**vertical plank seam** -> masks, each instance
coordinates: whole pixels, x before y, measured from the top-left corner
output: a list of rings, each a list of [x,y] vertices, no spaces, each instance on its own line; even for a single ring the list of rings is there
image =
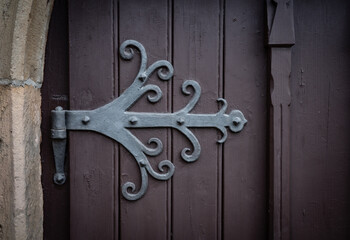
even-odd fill
[[[280,162],[279,168],[279,180],[280,184],[279,195],[279,205],[280,209],[279,220],[279,232],[280,236],[279,236],[282,240],[282,230],[283,226],[282,221],[282,215],[284,206],[283,203],[283,192],[282,194],[283,188],[283,160],[284,156],[283,145],[283,133],[282,135],[283,127],[283,104],[280,104],[279,109],[280,107],[280,130],[279,135],[280,141],[280,145],[279,147],[281,152],[280,155],[280,159],[277,160]]]
[[[170,239],[173,239],[174,215],[174,203],[174,188],[173,179],[171,179],[170,186],[171,189],[170,194],[171,198],[170,203],[171,224],[170,222]],[[171,50],[171,55],[170,57],[171,63],[175,64],[174,63],[174,6],[175,6],[173,0],[169,0],[171,5]],[[170,84],[171,86],[171,109],[170,109],[172,113],[174,110],[174,102],[173,98],[174,94],[174,79],[176,75],[177,74],[174,74],[173,79]],[[174,145],[173,147],[174,139],[174,130],[172,129],[170,130],[171,136],[171,142],[170,157],[174,156]],[[172,161],[173,163],[173,158]]]
[[[116,199],[116,194],[117,194],[115,189],[117,176],[116,175],[116,144],[117,143],[113,142],[113,170],[113,219],[113,239],[116,239],[116,228],[115,226],[117,221],[116,210],[118,206],[116,207],[117,200]],[[116,91],[115,86],[116,88],[115,80],[116,82],[115,76],[116,76],[115,72],[116,68],[115,69],[116,64],[115,63],[116,59],[115,46],[115,7],[114,0],[111,1],[112,7],[112,40],[113,58],[113,62],[112,66],[113,66],[112,74],[113,74],[112,82],[113,100],[116,96]]]
[[[117,49],[116,53],[117,55],[117,60],[118,72],[117,76],[118,94],[119,97],[121,91],[120,84],[120,60],[118,50],[119,50],[120,40],[120,2],[119,0],[115,0],[117,4],[116,3],[117,9],[117,18],[116,16],[117,22],[117,40],[116,38],[118,48]],[[117,175],[118,180],[118,184],[117,189],[118,187],[118,193],[122,190],[120,188],[121,164],[121,160],[120,162],[121,156],[121,147],[119,143],[117,147],[118,149],[118,177]],[[118,239],[121,239],[121,225],[120,221],[121,217],[121,202],[120,195],[118,194],[118,235]]]
[[[218,166],[217,179],[217,205],[218,203],[217,210],[217,239],[222,239],[223,233],[223,175],[223,160],[224,156],[223,152],[223,145],[218,145],[217,150],[218,148],[217,155]],[[219,39],[218,70],[219,77],[218,86],[218,97],[222,96],[224,99],[224,40],[225,12],[224,8],[225,0],[219,0]]]
[[[223,0],[222,7],[223,13],[222,22],[223,26],[222,27],[222,95],[224,99],[226,98],[225,93],[225,75],[226,59],[225,60],[226,45],[226,0]],[[225,164],[225,147],[226,146],[222,145],[222,153],[221,151],[222,159],[222,174],[221,179],[222,183],[221,188],[222,193],[221,200],[221,212],[222,210],[221,219],[221,226],[222,224],[221,231],[221,239],[224,239],[224,213],[224,208],[225,190],[224,192],[225,180],[224,170]]]
[[[119,188],[118,191],[116,189],[119,184],[118,177],[119,179],[119,168],[117,162],[119,162],[119,156],[118,158],[119,153],[118,149],[120,145],[114,142],[113,143],[113,180],[114,184],[113,189],[113,225],[113,239],[119,239],[117,235],[119,232]],[[111,4],[112,4],[112,34],[113,39],[112,43],[113,59],[113,81],[112,85],[113,91],[113,99],[116,98],[117,91],[116,88],[118,84],[115,82],[119,80],[117,79],[116,78],[117,74],[116,73],[116,66],[117,66],[116,62],[118,58],[118,52],[115,51],[116,47],[116,28],[115,30],[116,24],[115,25],[116,17],[115,15],[116,11],[116,7],[115,0],[112,0]],[[119,73],[119,69],[118,67],[118,71]],[[118,90],[119,92],[119,87]]]
[[[167,3],[167,56],[168,60],[172,63],[172,28],[172,1],[168,0]],[[172,179],[169,179],[169,181],[167,181],[167,208],[166,206],[167,212],[167,218],[168,224],[167,222],[166,238],[169,240],[171,239],[172,219],[172,210],[171,212],[172,204]],[[167,110],[168,112],[172,112],[172,98],[173,94],[172,91],[172,85],[173,81],[167,85]],[[167,157],[170,159],[172,155],[172,131],[171,129],[167,129]]]

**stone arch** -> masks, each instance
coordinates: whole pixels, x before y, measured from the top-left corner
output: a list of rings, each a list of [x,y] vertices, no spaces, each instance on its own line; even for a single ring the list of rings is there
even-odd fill
[[[44,57],[49,20],[53,4],[53,1],[39,0],[2,0],[1,4],[2,12],[2,20],[0,24],[0,29],[3,34],[1,38],[0,59],[2,63],[0,67],[1,78],[3,79],[25,81],[29,79],[39,84],[42,82],[43,75]]]
[[[42,239],[43,229],[42,225],[43,219],[43,203],[42,196],[40,150],[41,134],[40,130],[41,118],[41,102],[40,89],[43,77],[45,49],[50,16],[53,5],[53,0],[0,0],[0,12],[1,16],[0,27],[0,151],[0,239]]]

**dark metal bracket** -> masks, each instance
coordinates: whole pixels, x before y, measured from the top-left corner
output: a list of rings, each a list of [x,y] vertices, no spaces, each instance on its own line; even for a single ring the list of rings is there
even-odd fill
[[[126,182],[122,187],[122,193],[125,198],[129,200],[139,200],[145,193],[148,186],[148,174],[159,180],[168,180],[174,173],[175,167],[171,161],[167,160],[161,161],[158,165],[159,172],[155,171],[149,163],[147,156],[157,156],[162,152],[163,146],[161,140],[157,138],[152,138],[147,142],[156,144],[156,148],[151,148],[146,146],[127,129],[134,128],[175,128],[186,136],[192,144],[193,149],[188,148],[184,148],[181,153],[183,160],[190,162],[196,161],[199,157],[201,150],[200,144],[195,136],[188,128],[197,127],[205,128],[212,127],[216,128],[222,132],[223,136],[217,143],[224,143],[227,137],[226,126],[233,132],[238,132],[242,130],[247,121],[241,111],[237,110],[233,110],[230,114],[225,114],[227,107],[227,103],[225,99],[219,98],[217,101],[221,103],[222,107],[217,113],[211,114],[193,114],[189,113],[194,107],[198,101],[201,93],[200,85],[196,81],[190,80],[185,81],[182,86],[182,92],[187,95],[190,95],[189,87],[194,88],[193,97],[183,109],[173,113],[159,113],[131,112],[127,111],[141,96],[148,92],[154,93],[148,95],[148,100],[152,103],[158,102],[162,96],[162,91],[158,86],[151,84],[145,85],[151,75],[158,69],[158,77],[162,80],[169,80],[173,75],[173,67],[167,60],[160,60],[147,67],[147,56],[143,45],[136,41],[132,40],[126,40],[120,47],[120,54],[123,59],[130,60],[134,57],[134,49],[138,50],[141,55],[141,62],[140,69],[133,83],[117,98],[111,102],[99,108],[89,111],[83,111],[63,110],[60,106],[52,111],[52,134],[56,171],[54,178],[54,182],[60,185],[64,183],[66,179],[64,171],[64,162],[66,147],[66,130],[84,130],[95,131],[113,139],[124,146],[134,157],[137,162],[140,169],[142,182],[138,193],[133,182]]]

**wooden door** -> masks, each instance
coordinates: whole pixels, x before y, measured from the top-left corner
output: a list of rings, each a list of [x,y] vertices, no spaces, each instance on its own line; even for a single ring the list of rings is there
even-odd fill
[[[190,98],[181,92],[181,84],[188,79],[196,80],[202,87],[201,97],[193,113],[216,113],[219,108],[216,98],[223,97],[227,99],[229,110],[239,109],[246,115],[249,125],[239,134],[230,133],[224,145],[216,144],[221,135],[214,129],[192,129],[202,147],[201,157],[196,162],[189,164],[181,159],[180,154],[182,149],[191,145],[179,132],[168,129],[147,129],[133,130],[132,133],[144,143],[152,137],[160,138],[164,145],[164,150],[159,156],[149,159],[154,169],[161,160],[170,159],[176,168],[173,178],[167,181],[157,181],[150,177],[148,189],[144,197],[136,201],[128,201],[121,195],[121,186],[128,181],[134,182],[137,189],[141,185],[139,169],[133,157],[120,145],[107,137],[91,132],[71,132],[69,140],[70,176],[70,239],[215,239],[236,237],[240,239],[257,239],[267,235],[266,136],[266,54],[264,47],[264,3],[260,1],[212,1],[192,0],[162,1],[158,0],[146,1],[133,0],[107,1],[69,1],[69,89],[70,109],[84,110],[97,108],[115,99],[132,83],[138,71],[140,59],[137,53],[131,62],[120,59],[118,48],[127,39],[136,40],[143,44],[148,54],[148,65],[158,60],[165,59],[172,63],[175,70],[174,77],[168,82],[160,81],[154,73],[149,82],[159,86],[164,94],[162,100],[155,104],[150,104],[145,96],[133,106],[132,111],[153,112],[173,112],[185,106]]]
[[[349,1],[328,1],[324,0],[294,1],[295,39],[295,46],[275,44],[271,59],[267,57],[266,41],[272,16],[269,12],[279,1],[272,0],[267,2],[256,0],[232,1],[226,0],[155,0],[147,1],[135,0],[77,1],[56,0],[50,25],[45,63],[45,79],[43,87],[42,153],[44,205],[44,239],[254,239],[267,239],[269,230],[271,239],[350,239],[350,214],[349,119],[350,88],[349,47],[350,32],[348,22]],[[65,185],[58,186],[53,183],[54,165],[50,135],[50,111],[60,104],[66,109],[93,109],[116,99],[133,81],[139,67],[139,53],[130,61],[121,60],[118,51],[120,44],[129,38],[143,43],[148,55],[148,65],[163,58],[174,64],[175,76],[168,82],[160,81],[155,74],[149,82],[160,86],[164,96],[157,104],[150,104],[144,96],[130,109],[139,112],[174,112],[187,104],[191,97],[181,93],[181,84],[188,79],[196,80],[202,87],[201,97],[193,113],[216,113],[219,108],[216,99],[223,96],[228,102],[228,110],[240,109],[249,122],[239,134],[230,133],[225,143],[220,145],[215,142],[221,135],[214,129],[192,129],[203,149],[197,162],[187,163],[180,158],[181,149],[192,145],[179,132],[169,129],[136,129],[131,132],[145,144],[152,136],[162,139],[164,150],[159,156],[149,159],[154,168],[164,159],[170,159],[176,167],[174,175],[169,181],[157,181],[150,177],[148,189],[144,197],[137,201],[128,201],[121,195],[121,186],[130,180],[140,187],[140,171],[133,157],[120,145],[107,137],[91,132],[70,132],[66,167],[69,174]],[[284,80],[290,76],[290,87],[276,88],[279,97],[285,93],[291,97],[286,116],[289,126],[281,126],[278,114],[279,105],[275,102],[271,105],[269,93],[275,86],[269,83],[269,70],[275,76],[281,70]],[[284,165],[279,169],[274,166],[274,154],[269,155],[268,150],[274,147],[274,134],[288,136],[287,141],[278,140],[290,153],[290,165]],[[272,61],[278,56],[287,61]],[[269,205],[268,194],[274,197]],[[269,120],[277,124],[269,127]],[[277,129],[288,129],[283,134]]]

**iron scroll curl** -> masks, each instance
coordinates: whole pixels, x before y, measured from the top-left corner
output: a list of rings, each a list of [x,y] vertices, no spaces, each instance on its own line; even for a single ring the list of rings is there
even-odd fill
[[[184,135],[190,142],[192,146],[182,149],[181,154],[182,159],[187,162],[194,162],[199,158],[201,151],[200,143],[190,128],[216,128],[224,135],[216,142],[221,143],[226,142],[227,134],[227,127],[233,132],[240,132],[247,122],[242,112],[238,110],[233,110],[230,114],[226,114],[227,106],[226,99],[220,98],[216,101],[222,105],[220,110],[216,113],[210,114],[194,114],[190,113],[197,103],[201,94],[201,88],[197,81],[191,80],[186,80],[182,85],[182,92],[186,95],[193,95],[191,99],[185,107],[173,113],[158,113],[136,112],[128,111],[137,100],[144,95],[148,94],[147,98],[149,102],[154,103],[158,102],[162,97],[162,90],[156,85],[147,83],[151,75],[156,72],[159,79],[163,81],[169,81],[173,76],[174,70],[172,64],[165,60],[159,60],[147,67],[147,55],[145,49],[142,44],[134,40],[127,40],[121,44],[119,53],[122,59],[129,61],[133,59],[135,52],[139,52],[141,58],[139,70],[133,82],[120,96],[109,103],[101,107],[90,111],[76,110],[64,110],[59,107],[52,111],[53,127],[52,132],[71,130],[86,130],[98,132],[113,139],[125,147],[135,159],[138,165],[141,175],[141,187],[137,190],[134,182],[127,182],[122,185],[122,193],[125,198],[129,200],[138,200],[146,193],[148,186],[148,174],[158,180],[167,180],[171,178],[175,171],[175,166],[170,160],[162,160],[158,165],[158,170],[153,169],[148,159],[148,156],[157,156],[163,151],[163,145],[161,140],[157,138],[150,138],[147,144],[155,147],[147,146],[143,143],[134,135],[128,130],[135,128],[166,128],[168,127],[176,129]],[[60,117],[60,121],[66,121],[57,125],[57,120],[55,116],[62,116],[63,113],[65,117]],[[55,171],[61,176],[65,174],[61,167]],[[65,134],[60,138],[55,135],[55,142],[60,139],[65,141]],[[62,166],[62,163],[57,164],[57,161],[65,161],[60,158],[55,160],[57,166]],[[55,153],[62,150],[55,148],[56,142],[53,149]],[[64,126],[65,128],[56,129],[57,126]],[[60,184],[65,181],[60,181],[55,183]],[[54,154],[60,156],[63,154]]]

